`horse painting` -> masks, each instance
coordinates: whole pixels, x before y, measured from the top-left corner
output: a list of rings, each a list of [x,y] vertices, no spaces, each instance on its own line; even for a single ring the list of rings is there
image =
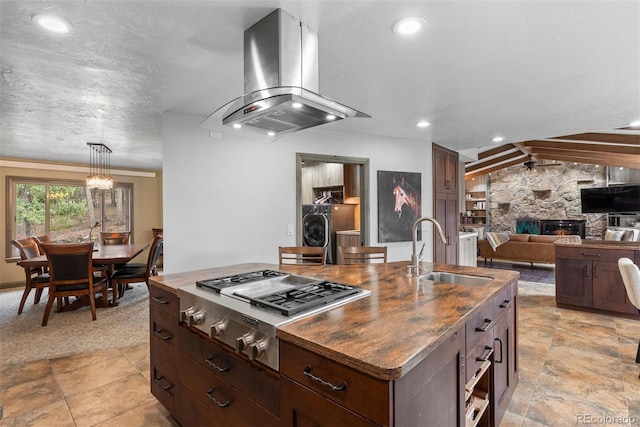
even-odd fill
[[[392,192],[395,198],[395,203],[394,212],[398,215],[398,219],[402,217],[403,210],[402,208],[406,205],[409,211],[410,218],[416,220],[420,217],[421,211],[421,205],[420,194],[415,191],[411,185],[406,182],[403,176],[398,183],[394,177],[393,183],[395,184]]]
[[[378,171],[378,222],[379,242],[396,242],[412,240],[412,227],[414,223],[421,215],[421,173]]]

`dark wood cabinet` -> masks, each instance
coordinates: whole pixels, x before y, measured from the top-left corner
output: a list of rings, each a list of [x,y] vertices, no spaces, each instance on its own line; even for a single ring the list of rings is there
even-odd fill
[[[513,294],[510,299],[503,299],[500,308],[507,310],[496,323],[494,330],[494,351],[493,374],[493,387],[491,401],[492,408],[491,412],[494,419],[494,425],[498,425],[505,413],[512,394],[518,381],[518,377],[516,332],[516,318],[513,308],[513,298],[517,297]]]
[[[448,241],[445,245],[435,234],[433,239],[434,243],[434,262],[458,265],[458,241],[460,216],[459,211],[458,174],[458,154],[453,151],[433,144],[433,180],[434,184],[433,195],[434,217],[441,226]]]
[[[396,426],[465,426],[465,332],[462,328],[455,332],[442,344],[408,373],[396,381],[394,410]]]
[[[625,257],[633,260],[638,252],[630,249],[591,247],[587,245],[581,246],[556,246],[556,302],[558,306],[569,308],[573,307],[593,311],[616,315],[637,315],[637,311],[628,298],[617,264],[617,259]]]
[[[458,161],[459,157],[457,152],[448,149],[434,144],[433,147],[433,169],[434,191],[439,192],[450,193],[458,195]]]
[[[177,368],[178,354],[178,336],[177,332],[179,311],[179,301],[176,295],[153,285],[149,285],[150,303],[150,374],[151,392],[170,412],[178,421],[182,422],[181,415],[181,409],[177,399],[179,384],[179,372]]]

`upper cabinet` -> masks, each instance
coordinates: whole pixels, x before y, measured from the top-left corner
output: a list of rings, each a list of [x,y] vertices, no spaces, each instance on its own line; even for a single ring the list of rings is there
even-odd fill
[[[434,185],[434,191],[437,193],[458,193],[458,153],[440,146],[433,144],[433,157],[434,169],[433,173]]]
[[[337,163],[321,163],[312,167],[312,185],[314,188],[323,187],[343,186],[343,164]]]
[[[345,199],[355,197],[360,197],[360,165],[345,164],[343,169],[344,185],[344,195]]]

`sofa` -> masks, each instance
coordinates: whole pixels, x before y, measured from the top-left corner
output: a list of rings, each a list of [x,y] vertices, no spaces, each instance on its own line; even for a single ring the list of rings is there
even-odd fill
[[[501,244],[494,250],[487,238],[478,240],[478,246],[479,256],[484,258],[485,264],[488,258],[492,263],[494,258],[502,260],[517,261],[533,263],[555,263],[555,242],[560,239],[568,243],[580,243],[581,239],[579,235],[547,235],[519,234],[505,233],[508,240]]]

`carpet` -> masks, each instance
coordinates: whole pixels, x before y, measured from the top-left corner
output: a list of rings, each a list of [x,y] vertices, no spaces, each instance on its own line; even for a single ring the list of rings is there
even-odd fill
[[[126,291],[116,307],[97,308],[97,321],[92,321],[90,307],[83,307],[75,311],[55,313],[55,302],[46,327],[41,326],[43,316],[48,296],[45,290],[39,304],[33,305],[34,290],[30,294],[22,314],[17,314],[19,303],[23,290],[10,289],[0,292],[0,362],[4,364],[20,363],[66,356],[79,353],[115,347],[130,346],[149,342],[149,326],[148,291],[146,285],[142,283],[133,285],[132,289]]]

